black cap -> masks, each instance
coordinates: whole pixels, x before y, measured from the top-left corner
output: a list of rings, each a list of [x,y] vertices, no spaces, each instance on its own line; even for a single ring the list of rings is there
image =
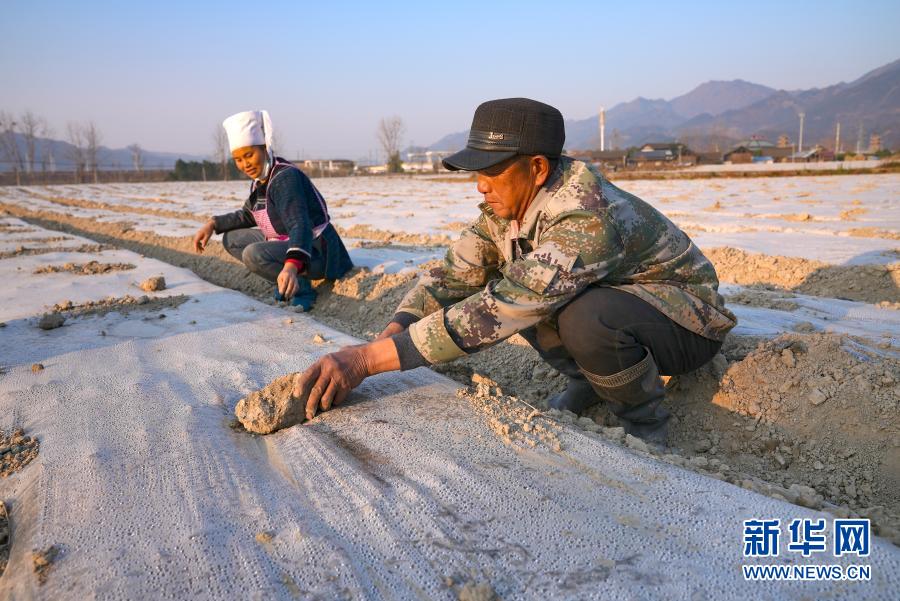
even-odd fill
[[[476,109],[466,148],[444,159],[441,163],[449,170],[477,171],[488,168],[516,155],[544,155],[551,159],[558,158],[561,154],[565,139],[564,120],[559,110],[549,105],[526,98],[512,98],[486,101]]]

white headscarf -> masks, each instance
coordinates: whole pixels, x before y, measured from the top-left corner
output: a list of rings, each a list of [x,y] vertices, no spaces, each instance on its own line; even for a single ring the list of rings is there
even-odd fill
[[[231,151],[248,146],[265,145],[269,153],[272,154],[272,140],[273,130],[269,113],[265,110],[238,112],[223,121],[223,126],[226,131]]]

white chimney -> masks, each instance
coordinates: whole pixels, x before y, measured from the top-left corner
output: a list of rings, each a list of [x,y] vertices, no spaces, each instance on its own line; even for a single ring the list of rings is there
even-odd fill
[[[602,107],[600,107],[599,116],[600,143],[600,150],[601,152],[605,150],[605,109]]]

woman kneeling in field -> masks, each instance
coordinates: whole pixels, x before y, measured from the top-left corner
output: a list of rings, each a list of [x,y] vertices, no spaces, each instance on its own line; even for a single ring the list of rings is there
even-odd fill
[[[313,279],[338,279],[354,266],[337,232],[331,224],[324,198],[305,174],[291,163],[272,154],[272,127],[267,110],[236,113],[222,122],[228,137],[231,153],[237,167],[253,180],[248,198],[240,210],[213,217],[196,232],[193,246],[198,253],[203,252],[212,233],[224,233],[222,244],[230,254],[243,262],[250,271],[276,284],[275,300],[284,300],[307,311],[312,307],[317,294],[309,281]]]

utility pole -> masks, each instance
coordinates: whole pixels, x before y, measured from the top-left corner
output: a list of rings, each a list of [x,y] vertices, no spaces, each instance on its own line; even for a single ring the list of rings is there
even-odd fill
[[[600,144],[600,150],[601,152],[605,151],[605,109],[601,105],[599,112],[599,122]]]
[[[798,153],[803,153],[803,134],[804,126],[805,112],[800,112],[799,114],[800,124],[798,144]]]

